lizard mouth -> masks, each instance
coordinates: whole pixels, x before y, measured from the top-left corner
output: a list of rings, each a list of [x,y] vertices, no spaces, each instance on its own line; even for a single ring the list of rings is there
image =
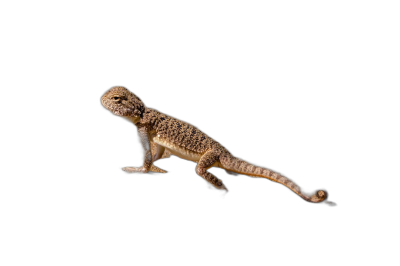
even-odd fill
[[[133,116],[133,110],[132,110],[129,108],[124,107],[120,107],[118,108],[114,108],[112,111],[111,109],[112,113],[113,113],[118,116],[128,117]]]
[[[110,107],[104,106],[115,115],[123,117],[131,117],[133,116],[134,110],[121,106],[122,107],[118,107],[108,106]]]
[[[114,110],[114,113],[119,116],[128,117],[135,117],[139,116],[135,113],[135,108],[128,107],[124,106],[120,106]]]

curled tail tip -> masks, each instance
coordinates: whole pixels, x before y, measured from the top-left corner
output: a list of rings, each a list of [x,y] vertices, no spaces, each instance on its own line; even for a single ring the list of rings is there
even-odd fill
[[[311,196],[310,201],[310,202],[317,203],[321,202],[327,199],[328,195],[328,193],[327,192],[323,190],[318,190],[320,191],[317,191],[315,195]]]

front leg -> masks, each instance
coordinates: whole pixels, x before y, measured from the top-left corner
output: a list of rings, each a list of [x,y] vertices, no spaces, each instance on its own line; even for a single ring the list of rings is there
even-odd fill
[[[139,167],[126,167],[122,168],[122,170],[128,173],[133,174],[144,174],[148,172],[149,171],[155,172],[166,173],[167,172],[163,170],[154,165],[153,166],[152,159],[150,145],[149,132],[146,126],[140,126],[139,128],[138,126],[138,131],[139,141],[142,146],[143,150],[143,166]]]

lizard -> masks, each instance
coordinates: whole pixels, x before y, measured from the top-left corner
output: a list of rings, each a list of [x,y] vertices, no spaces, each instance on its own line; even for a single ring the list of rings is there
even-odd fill
[[[301,192],[300,187],[286,177],[269,169],[257,166],[235,157],[224,147],[219,143],[192,125],[145,106],[138,96],[137,96],[124,87],[116,86],[108,90],[101,98],[101,102],[103,106],[114,114],[125,118],[132,122],[137,128],[144,151],[145,155],[142,167],[125,167],[121,169],[131,174],[137,172],[144,173],[153,172],[166,173],[166,171],[155,166],[153,163],[160,159],[169,157],[171,154],[190,161],[197,163],[196,169],[196,173],[211,184],[216,188],[228,191],[223,182],[207,170],[212,167],[218,167],[224,169],[229,173],[243,174],[248,176],[265,178],[284,185],[306,201],[314,203],[318,203],[324,201],[328,196],[327,192],[323,190],[319,190],[313,195],[309,196]]]

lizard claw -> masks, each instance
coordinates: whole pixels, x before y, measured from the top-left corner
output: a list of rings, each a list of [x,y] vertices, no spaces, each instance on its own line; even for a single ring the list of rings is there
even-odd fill
[[[129,173],[141,172],[142,173],[146,172],[144,168],[142,167],[123,167],[122,170]]]
[[[224,194],[222,194],[222,197],[221,195],[222,199],[225,199],[229,192],[229,191],[228,187],[224,192]]]
[[[168,172],[164,170],[159,168],[154,165],[151,165],[150,170],[151,172],[166,173]]]

